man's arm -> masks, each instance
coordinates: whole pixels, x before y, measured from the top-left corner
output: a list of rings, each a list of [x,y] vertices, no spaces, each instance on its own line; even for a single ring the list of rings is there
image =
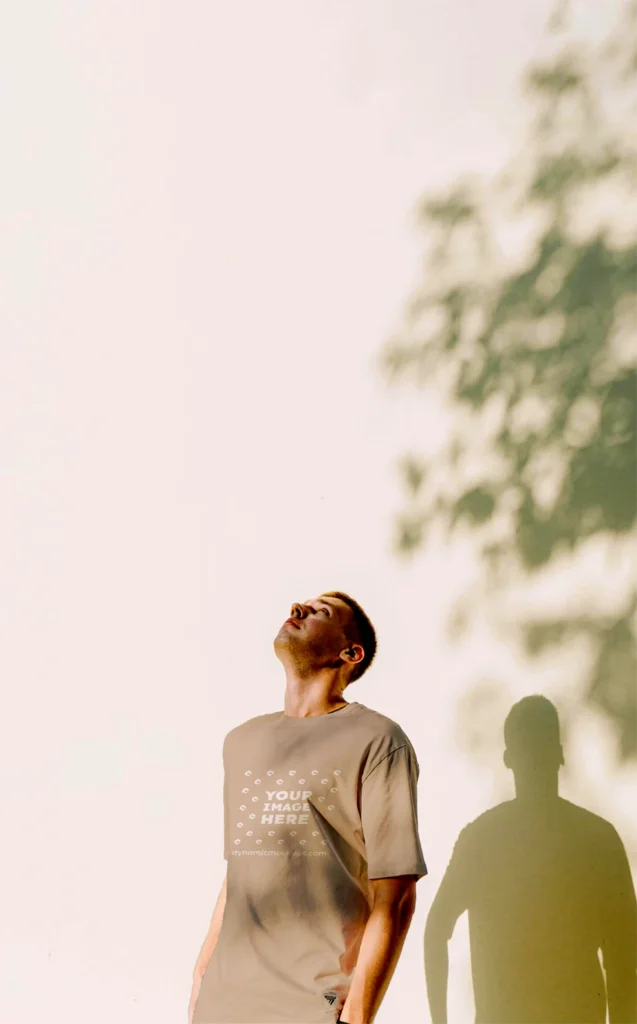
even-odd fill
[[[226,873],[217,899],[209,927],[194,968],[193,977],[203,977],[208,964],[216,946],[224,914],[226,901],[227,877]]]
[[[188,1011],[188,1022],[192,1024],[192,1019],[203,976],[216,946],[222,923],[226,901],[227,875],[226,874],[214,908],[208,931],[198,956],[193,972],[192,988]]]
[[[398,962],[415,908],[417,876],[408,875],[395,877],[369,880],[373,896],[373,906],[362,937],[359,955],[348,995],[340,1015],[343,1024],[372,1024]]]

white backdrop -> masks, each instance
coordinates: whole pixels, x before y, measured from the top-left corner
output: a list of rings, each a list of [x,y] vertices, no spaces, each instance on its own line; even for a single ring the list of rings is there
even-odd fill
[[[520,130],[516,76],[536,52],[550,4],[547,0],[362,3],[300,0],[0,3],[0,226],[1,649],[3,694],[0,745],[3,846],[0,927],[0,1019],[14,1023],[185,1024],[192,969],[223,877],[221,745],[226,732],[245,718],[282,707],[284,679],[271,642],[292,601],[329,588],[348,589],[368,608],[381,642],[376,667],[348,695],[401,722],[419,754],[421,839],[431,875],[419,883],[416,916],[377,1022],[428,1020],[422,959],[425,916],[459,829],[489,805],[496,787],[511,785],[497,754],[478,768],[455,744],[455,703],[477,675],[507,676],[512,702],[539,682],[482,628],[460,647],[450,645],[443,628],[452,603],[477,573],[469,546],[434,547],[407,569],[390,554],[392,515],[402,501],[394,462],[404,448],[428,449],[444,437],[448,413],[430,396],[385,389],[374,362],[419,274],[420,242],[411,215],[417,196],[465,171],[498,169]],[[606,815],[621,829],[633,776],[609,793],[604,787],[613,741],[601,737],[595,759],[581,757]],[[472,1020],[465,922],[460,923],[451,948],[451,1020]]]

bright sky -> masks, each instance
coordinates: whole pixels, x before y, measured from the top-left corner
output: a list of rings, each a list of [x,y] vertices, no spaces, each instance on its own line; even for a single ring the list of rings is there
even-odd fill
[[[499,169],[521,128],[516,76],[537,49],[550,4],[547,0],[414,2],[279,0],[0,3],[0,267],[1,611],[4,702],[0,755],[4,776],[1,813],[9,841],[4,851],[0,954],[7,976],[0,993],[0,1018],[15,1023],[80,1024],[90,1011],[91,1024],[185,1024],[191,974],[223,876],[221,746],[225,732],[248,717],[283,707],[283,676],[271,642],[292,601],[334,588],[352,591],[376,622],[381,646],[374,670],[349,695],[401,723],[419,756],[421,837],[432,875],[419,883],[419,903],[406,948],[376,1022],[405,1020],[416,999],[427,1021],[421,936],[426,912],[459,829],[489,805],[495,763],[478,770],[454,744],[455,701],[477,677],[506,677],[514,700],[530,685],[511,653],[486,633],[459,650],[443,634],[451,604],[476,573],[469,548],[433,549],[407,569],[391,555],[392,516],[402,501],[394,463],[406,447],[421,451],[443,439],[448,416],[434,397],[386,389],[375,363],[419,274],[421,245],[411,216],[418,195],[467,171]],[[457,968],[450,1005],[458,1020],[471,1019],[465,938],[454,945]]]

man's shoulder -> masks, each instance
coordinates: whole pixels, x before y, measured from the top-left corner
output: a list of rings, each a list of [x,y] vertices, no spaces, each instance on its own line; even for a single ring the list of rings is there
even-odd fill
[[[273,724],[281,715],[281,711],[261,714],[252,717],[238,724],[229,730],[226,735],[225,740],[240,734],[244,734],[260,728],[269,724]]]
[[[399,750],[407,753],[419,770],[418,761],[414,747],[404,728],[396,720],[376,710],[361,705],[363,712],[357,718],[359,736],[366,750],[365,765],[365,778],[387,757]]]
[[[388,753],[399,748],[406,747],[413,750],[411,742],[403,727],[396,721],[388,716],[359,702],[351,702],[352,707],[347,717],[347,730],[363,744],[368,746],[376,755]],[[281,710],[254,716],[234,726],[225,736],[224,744],[239,738],[244,739],[252,733],[256,733],[275,725],[281,718]]]
[[[394,747],[410,745],[410,741],[403,727],[395,720],[381,712],[363,705],[359,705],[361,712],[358,716],[357,721],[372,734],[390,741]]]
[[[394,738],[401,743],[409,742],[406,734],[398,722],[378,711],[358,702],[351,702],[351,715],[348,715],[348,723],[351,728],[362,728],[371,734],[387,736]],[[236,725],[226,733],[228,737],[240,732],[244,732],[274,724],[281,719],[283,712],[279,710],[254,716]]]

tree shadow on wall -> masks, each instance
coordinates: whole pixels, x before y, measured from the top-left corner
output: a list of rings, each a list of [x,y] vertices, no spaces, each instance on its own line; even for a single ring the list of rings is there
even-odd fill
[[[383,352],[383,367],[391,383],[404,376],[447,396],[454,423],[444,449],[434,457],[407,456],[401,464],[407,499],[399,523],[397,546],[402,555],[413,554],[426,544],[430,530],[441,527],[447,536],[470,532],[483,564],[483,600],[459,601],[451,625],[456,636],[469,625],[475,606],[495,610],[512,586],[524,589],[598,542],[608,557],[628,569],[612,590],[614,600],[582,611],[513,616],[513,635],[530,657],[551,652],[573,640],[585,640],[590,650],[587,678],[582,681],[583,703],[613,722],[620,762],[637,756],[635,577],[626,582],[633,562],[637,496],[635,302],[637,254],[633,196],[637,174],[634,123],[637,73],[636,32],[637,3],[623,6],[620,25],[596,51],[577,45],[569,30],[565,8],[555,12],[548,39],[555,52],[528,70],[524,84],[535,106],[524,146],[502,176],[488,188],[475,181],[457,184],[445,195],[426,198],[419,210],[429,250],[425,280],[406,313],[404,326]],[[513,258],[509,249],[524,228],[530,243]]]

